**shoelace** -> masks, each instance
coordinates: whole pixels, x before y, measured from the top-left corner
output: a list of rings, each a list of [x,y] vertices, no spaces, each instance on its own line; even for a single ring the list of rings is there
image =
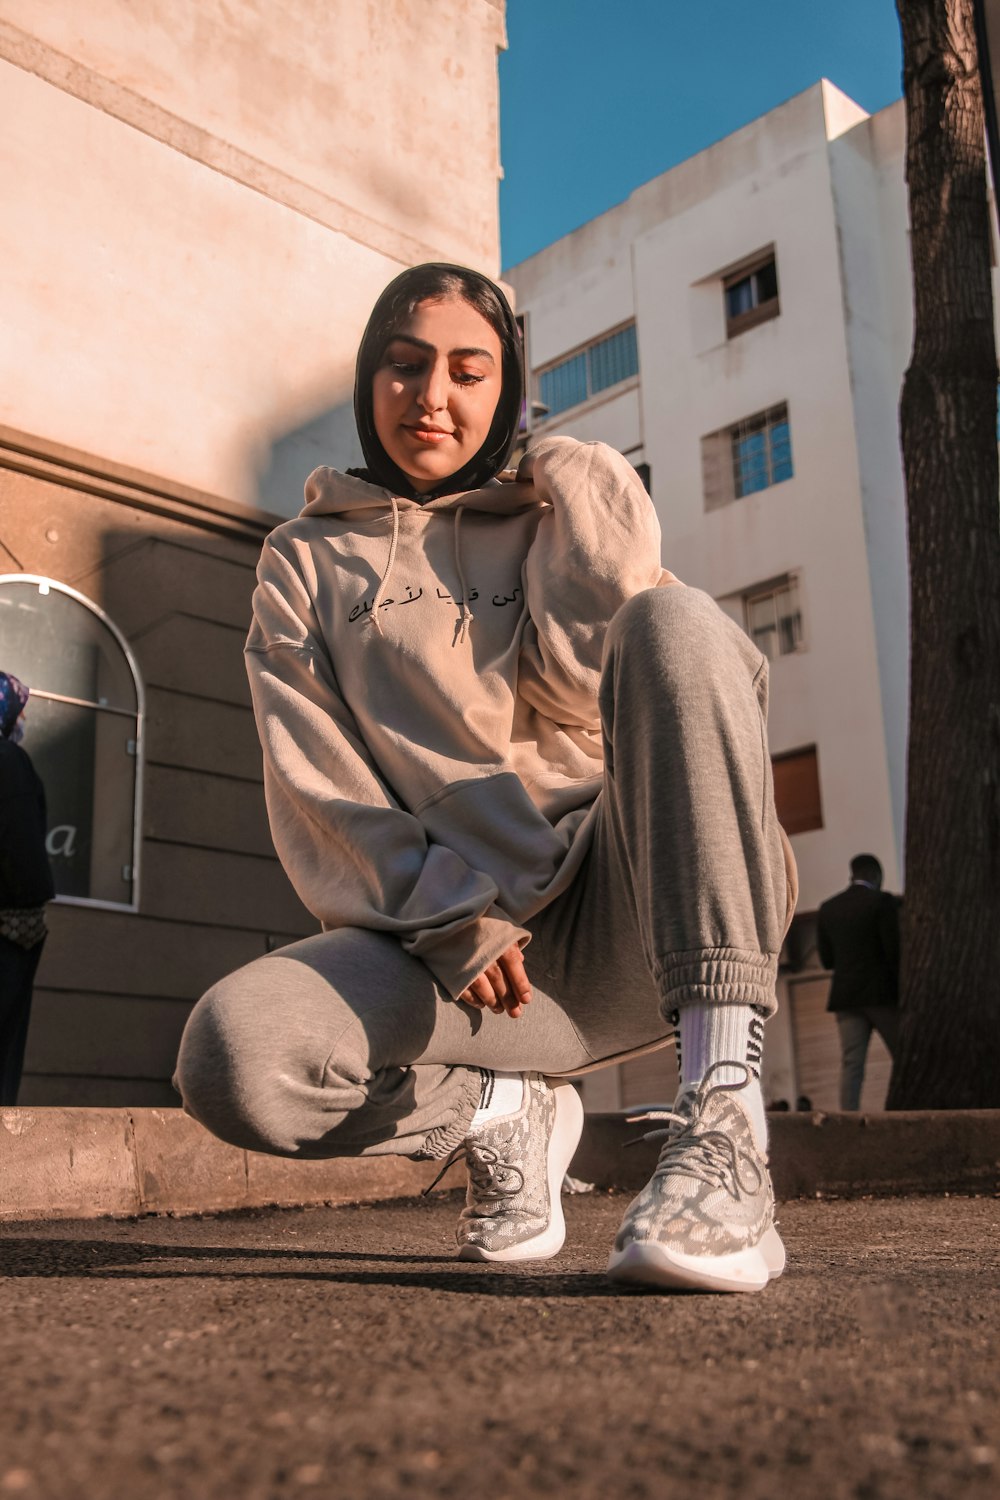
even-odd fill
[[[655,1173],[657,1177],[673,1173],[690,1177],[723,1189],[737,1200],[742,1193],[750,1195],[759,1190],[763,1181],[759,1168],[747,1153],[739,1151],[728,1135],[716,1130],[697,1132],[692,1123],[686,1121],[686,1128],[678,1130],[674,1127],[649,1133],[645,1139],[668,1138],[661,1151]],[[744,1162],[751,1170],[752,1179],[742,1175],[741,1166]]]
[[[500,1200],[518,1195],[524,1186],[524,1175],[521,1169],[506,1161],[492,1148],[473,1145],[468,1152],[468,1166],[470,1179],[479,1198]],[[503,1174],[508,1174],[513,1183],[505,1185],[502,1178]]]
[[[422,1190],[421,1196],[428,1196],[450,1169],[460,1158],[465,1149],[464,1143],[456,1147],[449,1156],[445,1159],[441,1168],[430,1184]]]
[[[515,1196],[524,1186],[524,1174],[519,1168],[506,1161],[491,1147],[464,1142],[451,1153],[434,1179],[422,1192],[422,1196],[427,1196],[464,1153],[466,1157],[470,1179],[478,1197],[500,1201],[504,1198]],[[499,1179],[499,1173],[510,1173],[514,1185],[504,1185]]]
[[[642,1141],[664,1140],[654,1176],[663,1176],[671,1172],[690,1177],[721,1188],[737,1199],[741,1192],[751,1194],[759,1190],[763,1180],[759,1167],[749,1154],[738,1149],[728,1134],[719,1130],[697,1130],[698,1119],[713,1094],[735,1092],[744,1087],[751,1077],[750,1069],[744,1065],[721,1060],[708,1070],[692,1099],[690,1114],[671,1110],[651,1110],[628,1118],[630,1124],[644,1120],[664,1122],[661,1126],[627,1143],[632,1146]],[[741,1066],[746,1077],[739,1083],[710,1083],[711,1077],[718,1069]],[[752,1173],[751,1181],[741,1174],[741,1163],[745,1163]]]

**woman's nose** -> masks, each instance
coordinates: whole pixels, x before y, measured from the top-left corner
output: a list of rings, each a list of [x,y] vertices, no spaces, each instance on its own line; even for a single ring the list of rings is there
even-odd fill
[[[447,362],[434,361],[428,368],[418,396],[419,403],[428,413],[443,410],[447,404],[448,378]]]

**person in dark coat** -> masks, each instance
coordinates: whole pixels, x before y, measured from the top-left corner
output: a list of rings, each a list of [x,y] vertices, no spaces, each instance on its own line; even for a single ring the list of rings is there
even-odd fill
[[[46,850],[46,807],[43,786],[20,742],[24,732],[23,712],[30,692],[15,676],[0,671],[0,1105],[14,1105],[19,1088],[28,1029],[33,982],[46,935],[44,909],[55,893]]]
[[[834,973],[827,1009],[836,1015],[842,1050],[840,1103],[843,1110],[858,1110],[871,1031],[879,1032],[891,1056],[895,1057],[898,1031],[899,937],[900,898],[882,890],[883,870],[878,860],[870,854],[861,854],[851,860],[851,880],[848,888],[821,904],[818,915],[818,943],[821,962]]]

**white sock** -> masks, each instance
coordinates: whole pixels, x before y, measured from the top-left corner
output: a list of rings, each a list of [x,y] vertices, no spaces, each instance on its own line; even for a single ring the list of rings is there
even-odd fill
[[[712,1065],[730,1063],[735,1066],[714,1066],[711,1084],[733,1083],[744,1084],[739,1093],[739,1099],[751,1118],[759,1147],[763,1152],[767,1147],[767,1125],[759,1074],[763,1037],[763,1018],[755,1006],[734,1004],[693,1004],[680,1007],[675,1029],[682,1089],[699,1086]]]
[[[480,1069],[482,1080],[482,1090],[480,1104],[471,1122],[470,1129],[474,1129],[494,1119],[517,1112],[523,1103],[524,1074]]]

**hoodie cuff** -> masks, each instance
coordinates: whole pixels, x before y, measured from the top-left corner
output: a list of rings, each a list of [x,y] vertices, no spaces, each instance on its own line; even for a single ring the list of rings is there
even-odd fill
[[[522,949],[530,940],[530,932],[514,923],[499,907],[492,905],[484,914],[457,930],[453,928],[440,932],[434,929],[426,929],[405,940],[403,946],[424,962],[447,993],[455,1000],[491,963],[516,942]]]

